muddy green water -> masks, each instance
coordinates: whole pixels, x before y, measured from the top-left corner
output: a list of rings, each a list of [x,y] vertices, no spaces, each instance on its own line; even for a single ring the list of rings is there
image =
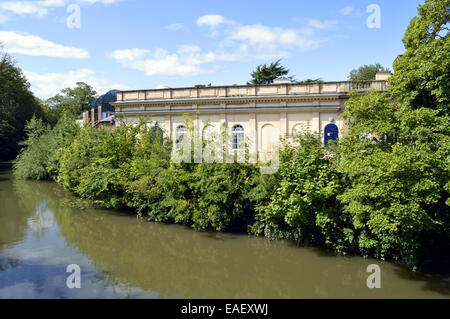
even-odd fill
[[[47,182],[19,181],[14,179],[8,165],[0,164],[0,298],[354,298],[450,298],[450,277],[412,273],[394,264],[356,257],[335,256],[318,249],[300,247],[285,241],[270,241],[266,239],[233,234],[201,232],[182,226],[145,222],[125,212],[94,209],[83,210],[67,207],[67,199],[74,198],[55,183]],[[66,284],[67,276],[66,267],[70,264],[78,264],[81,269],[81,288],[69,289]],[[366,272],[367,266],[375,263],[381,267],[381,289],[369,289],[365,283],[370,274]]]

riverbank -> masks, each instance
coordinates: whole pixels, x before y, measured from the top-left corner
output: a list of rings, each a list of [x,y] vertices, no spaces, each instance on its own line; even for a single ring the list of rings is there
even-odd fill
[[[336,256],[320,249],[309,247],[300,247],[289,241],[271,241],[264,238],[220,232],[202,232],[180,225],[146,222],[120,210],[100,209],[80,209],[64,206],[64,202],[73,199],[73,195],[55,183],[47,182],[15,180],[9,170],[1,170],[0,175],[0,199],[2,206],[0,213],[0,298],[243,298],[450,298],[450,278],[410,271],[398,265],[369,258]],[[66,284],[68,264],[79,264],[82,272],[81,289],[67,289]],[[366,283],[368,273],[366,267],[371,264],[380,265],[382,285],[380,289],[368,289]]]
[[[389,179],[386,185],[378,176],[373,183],[367,180],[367,172],[363,171],[355,175],[353,170],[345,171],[366,159],[353,160],[354,154],[367,154],[345,150],[349,142],[344,137],[341,145],[323,146],[318,135],[305,131],[283,144],[279,156],[278,170],[270,175],[262,174],[258,166],[248,163],[229,163],[224,159],[218,163],[176,163],[172,157],[172,142],[162,130],[147,126],[148,119],[143,119],[135,125],[122,125],[112,130],[87,126],[80,128],[71,118],[65,118],[51,130],[37,119],[26,128],[31,133],[25,149],[14,164],[15,175],[20,178],[53,180],[82,199],[107,208],[130,209],[153,220],[190,226],[198,230],[236,231],[265,236],[272,239],[288,239],[330,249],[340,254],[355,254],[374,257],[381,260],[395,260],[413,269],[450,269],[450,237],[448,233],[448,216],[443,194],[417,196],[407,185],[415,181],[415,175],[404,172],[384,174],[382,169],[371,169],[374,176],[382,175]],[[192,123],[187,118],[186,127],[193,131]]]

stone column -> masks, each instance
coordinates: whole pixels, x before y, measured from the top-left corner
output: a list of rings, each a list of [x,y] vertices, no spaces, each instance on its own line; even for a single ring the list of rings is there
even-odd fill
[[[280,115],[280,129],[279,134],[280,132],[280,137],[285,137],[287,136],[289,132],[288,131],[288,126],[287,113],[285,112],[281,112]]]
[[[321,130],[320,125],[320,113],[318,112],[313,112],[313,121],[312,119],[311,127],[312,131],[320,134]]]
[[[258,144],[259,138],[259,133],[257,129],[256,113],[249,113],[249,129],[254,131],[253,132],[252,137],[254,139],[251,143],[249,147],[250,156],[249,157],[249,161],[252,163],[256,163],[257,161]]]

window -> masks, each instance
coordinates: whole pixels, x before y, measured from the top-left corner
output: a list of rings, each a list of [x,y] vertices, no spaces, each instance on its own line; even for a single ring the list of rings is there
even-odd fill
[[[187,131],[185,127],[186,126],[181,125],[176,128],[176,149],[181,149],[182,144],[185,138],[186,133],[187,135]]]
[[[292,136],[297,136],[302,134],[305,130],[305,128],[303,124],[297,124],[293,127],[292,132]]]
[[[232,133],[232,149],[235,150],[240,149],[242,148],[242,144],[244,140],[244,129],[240,124],[233,126]]]

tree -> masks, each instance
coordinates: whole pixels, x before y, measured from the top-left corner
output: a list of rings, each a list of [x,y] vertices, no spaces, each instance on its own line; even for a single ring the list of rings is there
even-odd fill
[[[18,142],[25,136],[24,127],[26,122],[34,115],[40,118],[45,116],[43,108],[38,99],[36,99],[30,90],[30,85],[20,69],[15,65],[15,61],[7,54],[3,54],[0,59],[0,152],[0,160],[9,160],[15,157],[19,149]]]
[[[362,81],[367,80],[371,81],[375,80],[376,76],[376,73],[380,71],[390,71],[377,62],[376,64],[366,65],[361,66],[357,69],[352,70],[349,75],[348,77],[350,81]]]
[[[279,64],[281,60],[276,60],[278,61],[273,62],[269,65],[263,64],[258,66],[255,71],[251,73],[252,80],[246,84],[269,84],[273,83],[273,80],[281,76],[286,76],[289,72],[289,70]]]
[[[450,199],[450,177],[448,164],[450,160],[449,99],[449,57],[450,40],[448,31],[450,0],[427,0],[418,9],[419,16],[412,19],[403,39],[406,51],[394,64],[394,74],[390,83],[390,95],[371,92],[363,96],[354,93],[345,106],[344,116],[349,126],[348,134],[341,140],[341,155],[340,170],[347,175],[349,186],[339,198],[352,216],[354,226],[360,233],[359,248],[362,253],[382,258],[396,258],[411,266],[439,263],[444,267],[450,263]]]
[[[395,74],[388,80],[392,87],[391,91],[401,103],[407,103],[414,108],[425,107],[440,110],[441,114],[448,113],[448,108],[450,101],[450,40],[448,36],[450,17],[450,0],[432,1],[427,0],[424,4],[418,8],[419,16],[412,19],[403,39],[406,52],[397,58],[394,64]]]
[[[91,86],[83,82],[77,82],[76,87],[72,88],[66,88],[61,90],[61,94],[58,94],[46,100],[46,104],[52,111],[53,123],[51,124],[56,124],[56,122],[63,114],[67,114],[72,117],[80,114],[84,111],[90,109],[90,104],[95,98],[97,93]]]

